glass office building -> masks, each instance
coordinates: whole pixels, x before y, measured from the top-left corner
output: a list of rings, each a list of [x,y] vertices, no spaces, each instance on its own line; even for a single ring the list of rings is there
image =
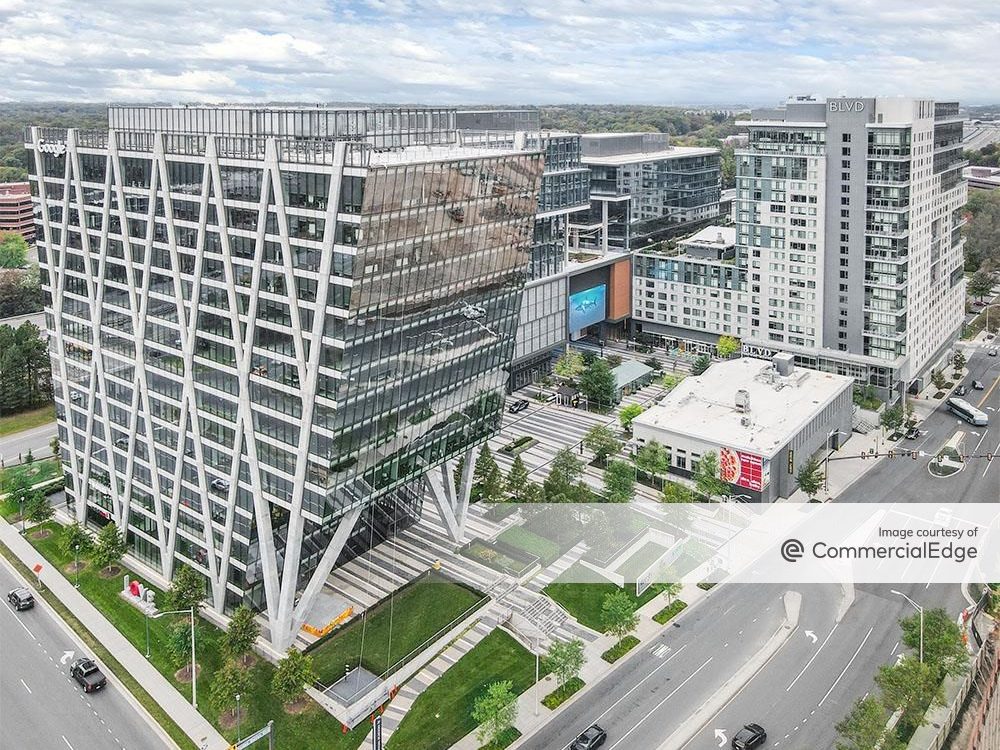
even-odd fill
[[[221,614],[246,601],[266,615],[272,644],[288,646],[333,565],[419,516],[428,475],[482,443],[497,428],[531,251],[544,157],[522,134],[480,145],[460,142],[452,109],[322,110],[318,109],[111,107],[108,132],[28,128],[25,139],[33,158],[32,190],[41,215],[38,233],[67,493],[79,521],[99,525],[113,521],[126,531],[132,555],[167,580],[181,563],[205,575],[208,603]],[[454,493],[436,492],[435,500],[455,502]]]

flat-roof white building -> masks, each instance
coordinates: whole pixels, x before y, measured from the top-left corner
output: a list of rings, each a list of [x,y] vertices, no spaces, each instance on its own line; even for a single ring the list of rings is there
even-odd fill
[[[841,445],[851,432],[853,378],[794,366],[791,354],[778,354],[772,362],[743,358],[716,363],[701,375],[686,378],[658,404],[635,418],[632,427],[635,441],[640,445],[655,441],[668,448],[672,473],[690,477],[702,455],[712,450],[719,455],[720,477],[733,486],[732,493],[753,501],[767,502],[790,495],[796,488],[795,473],[809,457],[822,449]]]

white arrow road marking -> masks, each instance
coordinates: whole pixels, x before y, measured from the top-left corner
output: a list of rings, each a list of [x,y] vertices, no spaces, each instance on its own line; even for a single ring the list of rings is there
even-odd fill
[[[810,630],[805,630],[804,633],[811,641],[814,644],[818,642],[818,638],[814,632]]]
[[[69,651],[64,651],[62,656],[60,659],[60,664],[64,665],[70,660],[74,658],[75,652],[71,650],[67,650]]]
[[[905,653],[898,653],[896,659],[896,664],[897,666],[902,662],[905,657]]]
[[[726,743],[726,735],[725,730],[721,729],[715,729],[715,738],[719,740],[719,748],[723,747]]]

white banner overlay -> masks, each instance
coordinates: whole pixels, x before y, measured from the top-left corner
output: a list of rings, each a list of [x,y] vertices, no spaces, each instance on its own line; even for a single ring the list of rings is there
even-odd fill
[[[688,503],[664,504],[638,502],[626,504],[501,504],[486,506],[488,516],[502,516],[550,544],[549,562],[582,542],[586,548],[580,560],[561,575],[559,581],[589,583],[602,580],[645,587],[662,582],[855,583],[948,583],[1000,581],[1000,504],[971,503],[967,504],[774,504],[768,505]],[[492,566],[500,559],[511,573],[547,563],[531,553],[532,545],[514,546],[499,540],[473,540],[461,553]]]

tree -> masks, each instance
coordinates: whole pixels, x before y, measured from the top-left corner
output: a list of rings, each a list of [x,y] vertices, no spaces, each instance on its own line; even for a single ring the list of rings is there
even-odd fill
[[[683,378],[682,376],[675,373],[667,373],[662,376],[661,382],[662,386],[669,391],[674,389],[679,384]]]
[[[619,503],[625,503],[630,501],[634,498],[635,475],[634,467],[626,461],[618,460],[612,460],[607,464],[604,474],[604,487],[605,497],[608,502]]]
[[[963,642],[960,628],[942,607],[924,611],[923,636],[923,648],[924,662],[937,671],[939,681],[947,675],[956,676],[964,672],[968,663],[968,653]],[[920,617],[918,613],[900,620],[900,625],[903,632],[903,642],[917,653],[920,647]]]
[[[501,502],[504,498],[504,478],[491,452],[488,444],[484,444],[478,455],[473,471],[473,481],[478,490],[478,499],[489,503]]]
[[[662,493],[662,502],[669,503],[681,503],[694,502],[696,499],[694,494],[687,486],[677,482],[668,481],[664,485]]]
[[[7,231],[9,232],[0,232],[0,268],[17,269],[21,268],[26,264],[29,245],[19,232]]]
[[[123,535],[118,529],[116,525],[112,522],[101,528],[97,535],[92,556],[93,562],[97,567],[110,573],[112,567],[119,563],[127,550],[127,544]]]
[[[650,357],[644,360],[644,364],[648,367],[657,372],[661,371],[663,366],[660,360],[655,357]]]
[[[517,717],[517,697],[513,690],[513,683],[509,681],[498,681],[488,685],[484,694],[475,699],[471,717],[478,724],[477,737],[480,743],[488,744],[493,742],[514,725]]]
[[[896,432],[902,425],[905,420],[905,414],[902,406],[898,404],[894,406],[885,408],[882,413],[880,420],[882,427],[889,432]]]
[[[718,454],[713,451],[708,451],[700,457],[694,472],[694,479],[699,492],[709,497],[729,494],[729,484],[719,478],[719,467]]]
[[[740,340],[732,336],[722,335],[717,341],[716,350],[719,357],[724,358],[728,358],[740,351],[741,345]]]
[[[574,350],[570,350],[565,353],[558,359],[553,368],[553,371],[555,375],[565,380],[572,380],[582,373],[585,367],[584,360],[582,354]]]
[[[210,691],[210,702],[213,708],[221,714],[227,713],[232,714],[236,707],[236,695],[245,695],[249,692],[252,686],[251,672],[243,669],[232,660],[227,660],[221,668],[217,670],[213,678]]]
[[[613,369],[621,365],[622,361],[622,357],[616,354],[610,354],[604,357],[604,359],[609,368]]]
[[[549,672],[555,676],[558,686],[562,687],[578,676],[585,662],[584,643],[578,638],[567,641],[554,640],[550,646],[545,657],[545,664]]]
[[[50,449],[54,457],[55,456],[59,456],[60,452],[60,442],[58,436],[54,436],[49,444]]]
[[[89,531],[78,523],[74,522],[63,529],[63,533],[60,541],[62,550],[67,556],[75,553],[78,545],[80,554],[86,554],[91,549],[93,542],[93,538]]]
[[[23,508],[29,501],[33,492],[30,480],[24,472],[8,472],[6,477],[4,477],[4,488],[8,499],[19,504]]]
[[[798,487],[812,500],[823,486],[825,477],[823,470],[815,456],[811,456],[800,468],[796,476],[796,480]]]
[[[31,465],[34,461],[33,452],[29,449],[26,453],[24,457],[24,463],[27,465]]]
[[[915,409],[911,400],[907,400],[905,404],[904,410],[906,418],[906,425],[909,427],[915,426],[917,421],[915,417]]]
[[[583,443],[586,448],[595,454],[595,458],[602,464],[606,462],[608,456],[619,453],[621,447],[621,443],[613,431],[605,425],[598,424],[591,428],[583,439]]]
[[[581,391],[587,396],[590,401],[606,406],[612,405],[616,399],[616,379],[607,363],[602,360],[598,359],[583,371],[578,380],[578,385]]]
[[[901,750],[904,746],[894,732],[885,730],[889,712],[878,696],[868,696],[857,700],[850,714],[836,724],[836,729],[845,742],[837,742],[837,750],[873,750],[877,747],[881,750]]]
[[[602,603],[602,622],[606,631],[614,636],[620,641],[635,630],[639,620],[634,600],[623,590],[619,589],[606,595]]]
[[[164,609],[170,609],[175,610],[188,609],[199,604],[205,596],[205,578],[199,573],[187,565],[181,565],[175,572],[169,588],[165,594],[164,603]]]
[[[168,629],[166,643],[166,648],[169,660],[175,668],[185,670],[184,675],[189,676],[192,652],[190,623],[188,619],[178,619],[171,623]]]
[[[549,474],[545,480],[543,486],[546,502],[563,502],[584,501],[584,496],[580,489],[579,481],[583,472],[583,468],[579,460],[572,450],[567,448],[557,453],[552,462]]]
[[[668,471],[670,464],[670,456],[664,447],[655,440],[651,441],[641,446],[635,455],[634,460],[637,467],[641,470],[652,476],[657,476]]]
[[[26,518],[35,523],[42,523],[51,519],[55,512],[45,495],[38,491],[33,491],[28,497],[24,506],[24,513]]]
[[[640,414],[644,411],[643,407],[638,404],[628,404],[620,409],[619,414],[619,421],[622,426],[622,428],[628,432],[631,432],[632,421]]]
[[[296,701],[304,694],[306,686],[314,682],[316,678],[313,668],[312,657],[294,648],[290,648],[287,652],[285,657],[278,662],[272,681],[272,690],[283,703],[290,703]]]
[[[260,633],[260,628],[252,610],[245,605],[240,605],[234,612],[224,636],[224,644],[226,652],[232,659],[245,666],[247,657],[251,652],[255,642]]]
[[[984,296],[989,295],[996,284],[996,279],[995,275],[985,268],[980,268],[968,279],[966,290],[967,294],[975,297],[981,301]]]
[[[955,372],[955,377],[960,377],[960,371],[965,367],[967,360],[964,354],[961,350],[955,352],[952,358],[952,362]]]
[[[26,270],[14,270],[8,269],[0,270],[0,318],[23,315],[41,311],[43,307],[43,298],[40,283],[40,277],[36,269],[33,267]]]
[[[914,656],[908,655],[896,664],[881,666],[875,678],[875,682],[882,690],[884,703],[888,708],[901,711],[900,725],[910,731],[921,725],[925,712],[932,704],[942,702],[941,683],[935,671],[928,663],[922,663]]]
[[[696,376],[703,374],[711,366],[711,359],[707,354],[702,354],[696,358],[692,365],[691,373]]]
[[[933,385],[939,390],[943,390],[948,380],[942,370],[936,369],[932,371],[930,379]]]
[[[682,590],[682,585],[677,582],[664,582],[661,587],[661,594],[666,597],[669,605],[673,603],[674,598],[680,594]]]
[[[530,482],[528,472],[524,463],[520,455],[516,455],[506,478],[506,490],[511,500],[518,502],[523,502],[526,488]]]

